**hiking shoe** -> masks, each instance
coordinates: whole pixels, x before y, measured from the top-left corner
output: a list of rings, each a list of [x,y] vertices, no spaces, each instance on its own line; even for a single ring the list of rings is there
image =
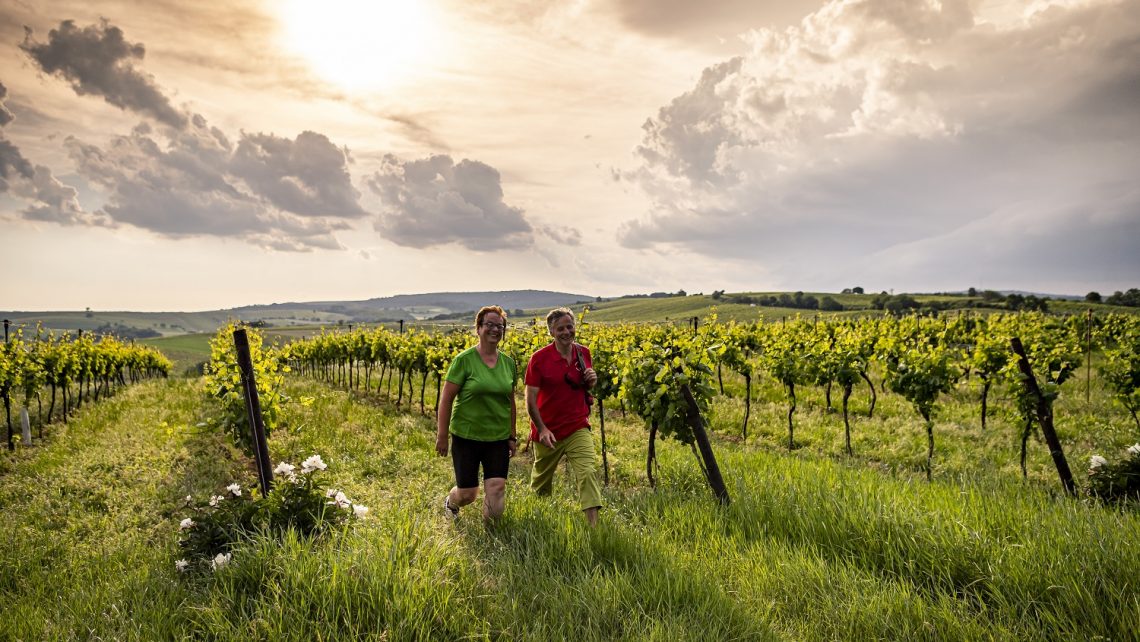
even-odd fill
[[[450,502],[450,493],[444,497],[443,507],[445,516],[450,520],[453,521],[457,520],[459,511],[458,507],[453,507]]]

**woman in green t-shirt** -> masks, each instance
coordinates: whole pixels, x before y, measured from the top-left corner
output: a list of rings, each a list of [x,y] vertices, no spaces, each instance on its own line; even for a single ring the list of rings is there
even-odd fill
[[[515,430],[516,408],[514,389],[516,378],[516,364],[512,358],[497,349],[506,329],[506,313],[498,306],[487,306],[480,309],[474,321],[479,344],[460,353],[452,362],[447,373],[438,408],[436,453],[445,457],[449,450],[449,433],[456,483],[444,498],[445,515],[454,519],[462,506],[472,503],[477,498],[480,465],[483,469],[484,489],[483,517],[488,520],[499,517],[504,509],[505,487],[510,458],[515,454],[517,440]]]

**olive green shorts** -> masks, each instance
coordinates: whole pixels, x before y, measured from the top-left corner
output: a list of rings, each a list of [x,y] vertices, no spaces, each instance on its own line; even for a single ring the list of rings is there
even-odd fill
[[[531,487],[538,495],[550,495],[552,488],[552,482],[557,465],[564,455],[567,459],[577,483],[581,510],[602,507],[601,491],[597,476],[596,452],[591,431],[583,428],[556,442],[554,448],[549,448],[536,441],[532,443],[535,455],[535,460],[531,475]]]

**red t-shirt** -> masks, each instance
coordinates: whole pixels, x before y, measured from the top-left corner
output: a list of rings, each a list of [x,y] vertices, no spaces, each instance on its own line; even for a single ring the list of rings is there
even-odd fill
[[[593,367],[589,349],[575,343],[572,348],[570,364],[560,355],[553,342],[532,354],[525,375],[525,385],[538,387],[537,402],[538,410],[544,424],[554,435],[557,440],[562,440],[581,428],[589,428],[589,407],[585,399],[586,391],[582,373],[578,368],[577,353],[581,354],[587,368]],[[530,440],[538,440],[537,428],[531,421]],[[567,380],[574,383],[573,387]]]

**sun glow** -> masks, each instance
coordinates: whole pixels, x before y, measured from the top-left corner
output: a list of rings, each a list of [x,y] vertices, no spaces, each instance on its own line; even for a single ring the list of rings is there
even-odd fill
[[[421,0],[287,0],[276,6],[283,26],[281,37],[284,48],[302,58],[313,71],[323,79],[347,90],[372,90],[386,88],[422,73],[427,62],[441,41],[438,24],[430,6]]]

